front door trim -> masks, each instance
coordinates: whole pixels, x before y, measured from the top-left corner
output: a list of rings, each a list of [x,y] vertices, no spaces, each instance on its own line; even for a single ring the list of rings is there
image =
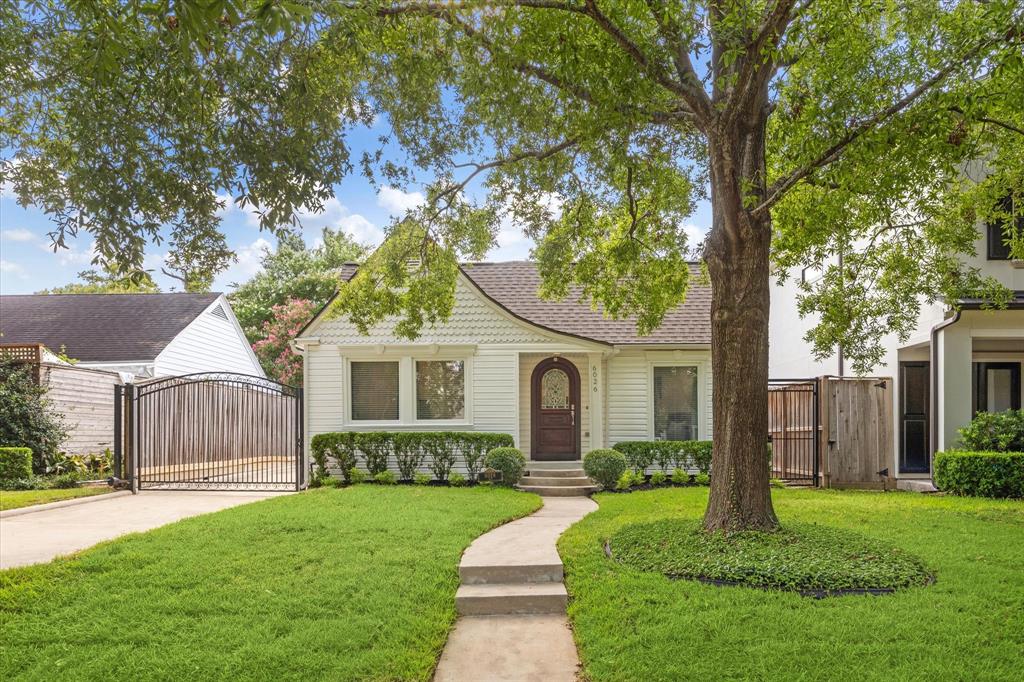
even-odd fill
[[[581,424],[582,418],[580,402],[580,389],[581,383],[579,371],[573,363],[563,357],[553,356],[540,361],[534,368],[531,377],[530,397],[531,415],[531,439],[530,460],[569,461],[580,459],[581,437]],[[548,453],[540,452],[541,407],[540,403],[542,378],[547,371],[556,368],[565,372],[569,379],[570,389],[570,408],[574,416],[572,433],[574,441],[572,453]]]

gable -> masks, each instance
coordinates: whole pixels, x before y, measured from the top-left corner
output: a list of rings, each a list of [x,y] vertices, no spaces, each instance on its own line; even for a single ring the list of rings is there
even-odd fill
[[[222,297],[199,315],[166,346],[156,359],[155,371],[158,376],[179,375],[201,372],[228,372],[264,376],[264,372],[237,322],[227,300]]]
[[[460,275],[456,281],[454,305],[450,319],[437,325],[425,325],[415,343],[458,344],[487,344],[540,343],[551,342],[555,337],[534,329],[527,324],[516,320],[485,299]],[[399,318],[391,317],[372,327],[368,335],[361,334],[354,324],[342,317],[334,319],[314,321],[302,336],[317,336],[322,344],[349,345],[369,345],[403,343],[408,341],[395,336],[393,329]]]

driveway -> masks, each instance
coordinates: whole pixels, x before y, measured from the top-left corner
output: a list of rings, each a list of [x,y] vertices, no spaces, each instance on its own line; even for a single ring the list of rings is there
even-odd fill
[[[56,557],[78,551],[124,534],[149,530],[184,518],[212,512],[288,493],[274,492],[147,491],[139,494],[105,499],[101,496],[94,501],[73,506],[46,510],[0,519],[0,569],[50,561]]]

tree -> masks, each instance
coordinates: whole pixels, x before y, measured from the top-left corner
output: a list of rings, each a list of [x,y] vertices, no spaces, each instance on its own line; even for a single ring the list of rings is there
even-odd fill
[[[342,231],[325,228],[321,235],[321,244],[309,249],[298,235],[288,235],[280,240],[276,250],[265,250],[261,260],[261,268],[255,275],[229,295],[233,309],[250,343],[255,343],[265,338],[265,324],[274,317],[273,309],[295,298],[311,302],[310,316],[326,303],[338,287],[337,271],[343,264],[359,261],[365,256],[366,248],[356,243]]]
[[[260,339],[252,344],[253,349],[269,377],[285,384],[301,386],[303,382],[303,358],[292,350],[290,343],[318,309],[311,301],[300,299],[288,299],[285,303],[272,306],[270,317],[264,322]]]
[[[0,357],[0,446],[27,447],[32,450],[33,472],[40,474],[45,473],[47,461],[56,456],[67,435],[67,428],[61,415],[53,412],[47,394],[47,386],[36,384],[32,365]]]
[[[973,250],[974,219],[993,213],[991,200],[1006,193],[1024,199],[1021,157],[1022,10],[1017,0],[907,0],[901,3],[825,0],[452,0],[350,0],[332,3],[183,2],[172,17],[158,4],[53,3],[37,13],[0,9],[11,144],[18,162],[5,167],[19,199],[46,207],[63,231],[89,229],[102,256],[138,263],[143,249],[139,236],[161,221],[181,225],[183,215],[213,216],[219,190],[260,208],[262,227],[285,231],[299,207],[319,208],[351,166],[344,136],[351,126],[383,111],[395,141],[409,154],[407,165],[370,152],[361,169],[396,185],[426,177],[428,203],[399,225],[338,298],[335,310],[366,326],[390,314],[400,315],[397,331],[408,336],[451,312],[458,258],[479,258],[493,242],[503,213],[511,213],[536,240],[544,295],[563,296],[574,281],[612,316],[636,315],[640,331],[650,331],[687,293],[683,221],[700,198],[710,198],[714,219],[703,253],[712,288],[714,470],[706,529],[776,528],[764,463],[769,290],[772,265],[821,265],[824,285],[806,290],[800,305],[823,315],[813,339],[821,351],[838,344],[863,367],[878,353],[871,331],[885,324],[900,332],[921,302],[983,292],[1005,302],[1007,291],[962,265],[957,255]],[[993,172],[964,179],[964,163],[983,158]],[[563,209],[548,210],[553,195]]]
[[[73,282],[62,286],[41,290],[37,294],[73,294],[108,293],[112,294],[123,293],[158,293],[160,290],[148,272],[144,272],[136,279],[118,275],[114,273],[92,269],[77,273],[80,282]]]

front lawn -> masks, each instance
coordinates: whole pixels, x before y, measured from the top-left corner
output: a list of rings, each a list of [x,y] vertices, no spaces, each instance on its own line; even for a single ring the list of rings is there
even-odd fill
[[[457,566],[463,550],[476,536],[505,521],[529,513],[540,506],[539,497],[503,489],[364,486],[343,489],[323,489],[272,499],[182,521],[160,529],[112,541],[69,560],[0,572],[0,679],[325,679],[428,680],[455,616],[454,597],[458,584]]]
[[[718,587],[629,568],[605,556],[603,543],[625,525],[668,518],[700,519],[707,501],[707,488],[677,488],[621,495],[597,495],[600,509],[569,529],[559,542],[570,598],[570,616],[586,673],[591,680],[822,679],[1016,679],[1024,665],[1024,503],[903,493],[773,490],[774,505],[782,522],[816,523],[859,533],[916,554],[937,576],[933,586],[907,588],[886,596],[845,596],[816,600],[793,593],[742,587]]]
[[[10,490],[0,490],[0,511],[59,501],[74,498],[91,496],[113,492],[113,489],[108,486],[85,487],[61,489],[23,490],[14,491]]]

